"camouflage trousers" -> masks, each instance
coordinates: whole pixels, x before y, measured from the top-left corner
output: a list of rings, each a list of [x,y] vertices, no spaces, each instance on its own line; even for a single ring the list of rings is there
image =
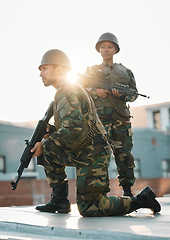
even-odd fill
[[[43,163],[40,164],[44,166],[44,169],[50,186],[54,187],[58,186],[66,181],[66,177],[65,166],[75,166],[76,170],[77,204],[79,211],[82,216],[106,216],[121,215],[127,212],[130,206],[131,198],[126,197],[106,196],[106,193],[110,191],[109,187],[108,172],[108,167],[110,162],[110,158],[111,154],[106,143],[102,140],[105,143],[96,143],[94,138],[91,144],[84,149],[77,152],[66,151],[62,147],[57,145],[54,139],[48,139],[44,145],[44,149],[43,153],[44,157]]]
[[[113,144],[114,148],[114,156],[115,162],[117,166],[118,175],[117,177],[119,180],[119,185],[124,186],[130,185],[130,186],[134,185],[135,180],[134,173],[134,166],[135,168],[134,158],[131,152],[133,147],[133,141],[132,137],[133,133],[132,132],[130,118],[121,116],[120,114],[115,111],[108,108],[101,114],[100,111],[98,114],[100,119],[105,127],[107,134],[107,136],[111,143]]]

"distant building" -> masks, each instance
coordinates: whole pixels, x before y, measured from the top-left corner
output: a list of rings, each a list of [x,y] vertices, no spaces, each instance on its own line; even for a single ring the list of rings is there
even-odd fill
[[[170,177],[170,102],[163,103],[132,108],[131,109],[133,132],[133,138],[134,142],[133,153],[136,165],[135,170],[135,174],[137,178],[159,178]],[[22,123],[22,127],[6,122],[0,122],[0,180],[12,180],[16,177],[20,159],[26,145],[24,141],[31,138],[35,125],[34,121],[34,127],[27,127]],[[36,157],[31,162],[28,168],[24,170],[23,177],[28,178],[44,179],[46,178],[42,167],[36,165]],[[109,175],[111,178],[115,178],[117,174],[115,163],[112,159],[109,169]],[[74,167],[67,167],[66,170],[69,179],[75,179],[75,171]]]
[[[170,131],[170,102],[164,102],[166,103],[161,103],[157,104],[149,105],[138,107],[131,108],[131,115],[134,117],[131,119],[134,130],[135,129],[138,128],[148,128],[157,130],[162,131],[166,133]]]

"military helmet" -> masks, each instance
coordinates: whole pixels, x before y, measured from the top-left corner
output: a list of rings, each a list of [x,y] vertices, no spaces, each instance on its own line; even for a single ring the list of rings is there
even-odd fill
[[[107,32],[103,34],[99,37],[98,42],[97,42],[95,47],[98,52],[100,51],[100,46],[103,41],[109,41],[115,44],[117,48],[117,52],[116,52],[117,54],[120,50],[119,45],[119,43],[117,38],[114,34]]]
[[[43,55],[39,68],[39,70],[41,66],[45,64],[50,64],[59,65],[67,67],[71,70],[71,68],[70,61],[68,57],[63,51],[56,49],[52,49],[48,51]]]

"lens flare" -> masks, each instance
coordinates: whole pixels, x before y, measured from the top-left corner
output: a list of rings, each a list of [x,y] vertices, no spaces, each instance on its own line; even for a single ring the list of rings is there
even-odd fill
[[[67,76],[67,80],[72,83],[73,83],[77,82],[78,78],[77,73],[76,73],[72,71],[70,72],[69,72]]]

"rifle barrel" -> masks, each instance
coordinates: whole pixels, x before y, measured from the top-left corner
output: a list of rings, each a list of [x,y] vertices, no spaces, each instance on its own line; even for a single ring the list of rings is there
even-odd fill
[[[144,95],[139,93],[135,93],[138,95],[149,99],[150,97],[151,96]]]

